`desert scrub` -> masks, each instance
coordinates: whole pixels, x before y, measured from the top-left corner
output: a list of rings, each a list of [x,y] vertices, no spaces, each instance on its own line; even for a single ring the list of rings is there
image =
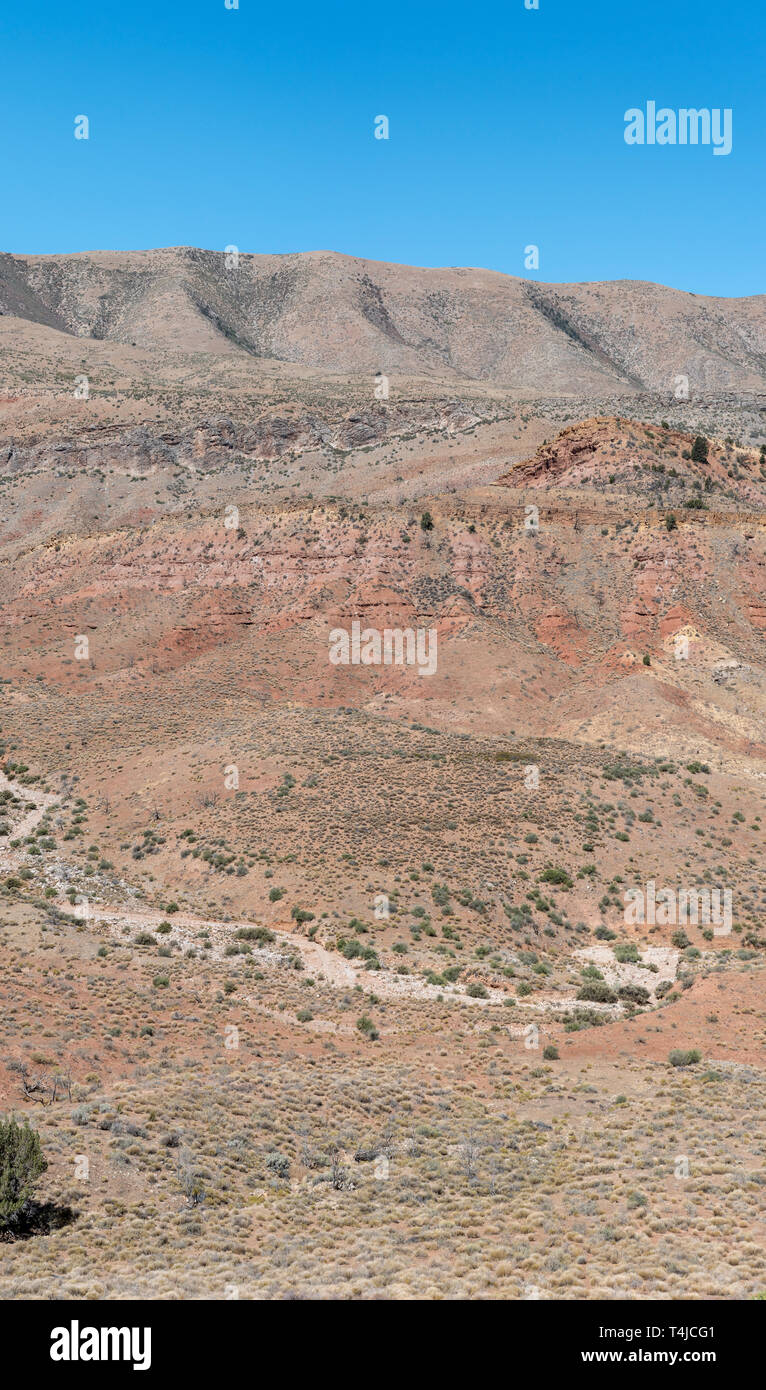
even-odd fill
[[[261,946],[275,942],[276,938],[273,932],[264,927],[244,927],[237,930],[235,934],[237,939],[243,941],[254,941]]]
[[[668,1059],[670,1065],[674,1067],[686,1067],[700,1062],[701,1058],[700,1052],[696,1049],[682,1050],[684,1049],[673,1049],[670,1053]]]
[[[266,1162],[267,1169],[278,1178],[283,1179],[289,1178],[290,1168],[290,1161],[288,1157],[278,1152],[274,1151],[267,1155]]]
[[[581,1001],[587,1002],[610,1003],[617,1003],[617,996],[604,981],[591,980],[582,985],[577,994],[576,998]]]
[[[379,1037],[379,1033],[373,1022],[367,1014],[358,1017],[356,1025],[358,1030],[371,1041],[376,1041]]]
[[[639,1005],[644,1005],[648,1004],[650,997],[649,991],[645,987],[632,984],[627,984],[620,987],[617,992],[619,999],[625,1002],[630,1002]]]
[[[567,872],[563,869],[559,867],[547,867],[538,878],[538,882],[554,884],[570,890],[573,886],[573,881]]]
[[[620,963],[638,963],[639,959],[639,954],[637,945],[633,942],[620,942],[613,947],[614,959]]]

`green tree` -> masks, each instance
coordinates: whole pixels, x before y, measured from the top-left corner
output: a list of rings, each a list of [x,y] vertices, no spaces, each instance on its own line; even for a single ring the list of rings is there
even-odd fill
[[[35,1183],[48,1166],[43,1156],[38,1134],[26,1122],[21,1127],[12,1119],[5,1121],[0,1120],[0,1228],[12,1225],[32,1195]]]
[[[422,531],[429,531],[433,529],[434,524],[433,519],[429,511],[426,511],[421,515],[420,524]]]
[[[695,439],[691,452],[691,457],[692,461],[704,463],[708,461],[708,440],[699,434]]]

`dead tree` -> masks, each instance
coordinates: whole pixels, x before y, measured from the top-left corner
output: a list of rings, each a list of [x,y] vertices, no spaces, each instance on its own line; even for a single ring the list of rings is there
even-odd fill
[[[13,1061],[8,1064],[8,1071],[18,1074],[24,1098],[39,1103],[44,1107],[47,1103],[45,1098],[49,1088],[47,1078],[43,1075],[33,1075],[27,1063],[23,1061]]]
[[[333,1145],[330,1150],[330,1175],[332,1186],[335,1190],[342,1190],[346,1183],[348,1174],[346,1169],[343,1165],[343,1152],[337,1145]]]
[[[459,1146],[459,1154],[463,1170],[469,1181],[474,1181],[477,1175],[477,1165],[481,1152],[481,1146],[472,1130]]]

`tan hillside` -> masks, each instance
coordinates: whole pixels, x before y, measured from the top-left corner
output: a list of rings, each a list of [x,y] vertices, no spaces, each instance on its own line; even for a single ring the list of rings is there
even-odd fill
[[[479,269],[427,269],[374,262],[323,251],[290,255],[240,255],[237,265],[227,268],[225,252],[191,248],[168,248],[133,252],[91,252],[67,256],[0,256],[0,310],[73,335],[154,349],[250,355],[340,372],[381,372],[484,381],[537,394],[630,391],[642,388],[672,392],[676,377],[686,375],[697,393],[732,388],[762,390],[766,382],[766,298],[714,299],[641,282],[548,285]]]

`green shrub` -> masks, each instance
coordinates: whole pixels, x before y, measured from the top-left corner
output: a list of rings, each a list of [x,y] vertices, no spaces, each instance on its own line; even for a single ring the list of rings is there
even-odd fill
[[[273,943],[276,939],[275,935],[271,931],[264,927],[244,927],[237,930],[235,934],[238,939],[244,941],[255,941],[262,946],[269,943]]]
[[[604,981],[588,981],[581,987],[576,996],[577,1000],[586,1002],[613,1003],[617,1001],[617,996]]]
[[[575,1013],[568,1016],[564,1022],[565,1032],[575,1032],[591,1027],[603,1026],[608,1021],[606,1017],[592,1009],[578,1009]]]
[[[639,959],[639,954],[637,944],[633,942],[619,942],[613,949],[615,959],[620,963],[637,963]]]
[[[686,1050],[678,1049],[674,1049],[670,1052],[668,1060],[670,1064],[675,1067],[684,1067],[698,1063],[701,1059],[701,1055],[699,1051],[695,1049]]]
[[[362,944],[356,937],[348,938],[339,937],[337,940],[337,946],[344,958],[351,960],[354,959],[362,959],[366,961],[377,961],[377,955],[373,948]]]
[[[356,1026],[359,1031],[373,1041],[378,1039],[379,1033],[371,1019],[366,1015],[362,1015],[357,1021]]]
[[[289,1158],[278,1152],[275,1151],[268,1154],[266,1160],[266,1165],[270,1172],[279,1178],[286,1179],[289,1177],[290,1169],[290,1162]]]
[[[564,869],[556,867],[550,867],[545,869],[539,877],[538,882],[550,883],[563,886],[570,890],[573,886],[573,881]]]
[[[628,984],[618,988],[618,995],[619,999],[625,1002],[631,1002],[640,1005],[645,1005],[649,1002],[650,996],[649,992],[645,987],[633,984]]]

